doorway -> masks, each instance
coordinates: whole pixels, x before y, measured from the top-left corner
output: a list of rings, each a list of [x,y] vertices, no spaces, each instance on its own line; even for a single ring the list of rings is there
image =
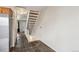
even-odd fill
[[[26,26],[26,20],[20,20],[16,21],[18,22],[18,31],[20,32],[24,32],[25,34]]]

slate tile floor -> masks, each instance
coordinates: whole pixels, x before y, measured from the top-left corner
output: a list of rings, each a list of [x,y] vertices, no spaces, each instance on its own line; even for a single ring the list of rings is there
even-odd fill
[[[55,51],[42,42],[38,40],[33,42],[28,43],[28,41],[25,35],[23,34],[21,34],[21,39],[16,41],[19,43],[17,43],[15,48],[13,52],[55,52]]]

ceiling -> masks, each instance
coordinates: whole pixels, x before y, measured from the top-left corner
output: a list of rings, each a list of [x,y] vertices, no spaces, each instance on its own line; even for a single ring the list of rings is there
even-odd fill
[[[21,6],[24,7],[27,9],[32,10],[40,11],[46,8],[48,6]]]
[[[17,6],[19,7],[23,7],[29,10],[33,10],[40,11],[44,10],[44,9],[48,7],[46,6]],[[16,6],[3,6],[5,7],[12,8],[10,9],[15,9]]]

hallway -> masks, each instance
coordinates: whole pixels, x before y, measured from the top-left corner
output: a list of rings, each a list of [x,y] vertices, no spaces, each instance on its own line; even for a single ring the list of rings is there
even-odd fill
[[[44,6],[14,6],[8,7],[2,6],[4,7],[0,7],[0,52],[7,52],[11,51],[18,52],[53,52],[55,50],[57,52],[79,52],[79,47],[77,47],[79,44],[79,7],[52,7],[48,6],[50,7]],[[19,40],[16,40],[17,36],[17,34],[21,33],[21,35]]]
[[[17,44],[16,42],[16,46],[13,52],[56,52],[54,50],[50,48],[42,42],[38,40],[33,42],[28,42],[28,41],[25,35],[24,34],[23,32],[21,35],[21,39],[16,41],[19,43]]]

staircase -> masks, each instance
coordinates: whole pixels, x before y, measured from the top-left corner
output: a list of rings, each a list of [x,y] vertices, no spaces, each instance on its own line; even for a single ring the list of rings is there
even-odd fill
[[[32,30],[35,24],[38,19],[39,15],[39,11],[30,10],[29,14],[28,25],[27,27],[29,31],[29,34],[33,33],[32,32]]]

